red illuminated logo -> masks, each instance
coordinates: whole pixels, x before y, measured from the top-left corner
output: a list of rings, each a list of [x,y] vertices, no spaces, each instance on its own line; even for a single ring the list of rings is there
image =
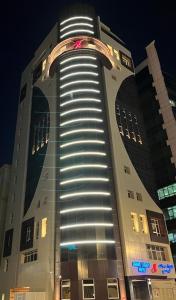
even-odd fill
[[[73,48],[76,49],[82,48],[82,46],[83,40],[78,40],[74,42]]]
[[[154,273],[156,273],[158,271],[157,264],[155,262],[152,266],[151,272]]]

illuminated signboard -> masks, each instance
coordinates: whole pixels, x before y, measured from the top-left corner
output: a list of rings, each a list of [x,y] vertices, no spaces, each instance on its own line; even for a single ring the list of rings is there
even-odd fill
[[[158,267],[159,268],[162,270],[162,274],[172,273],[171,272],[173,268],[173,265],[171,264],[159,264]]]
[[[79,36],[75,37],[72,37],[65,40],[59,43],[52,51],[48,57],[46,61],[45,68],[45,78],[49,77],[49,74],[50,68],[53,63],[56,59],[58,57],[63,54],[72,50],[76,51],[80,49],[94,50],[100,53],[109,62],[110,68],[114,67],[115,68],[120,69],[119,65],[118,65],[117,61],[111,53],[110,49],[101,41],[93,37],[85,36]]]
[[[172,269],[174,268],[172,264],[163,264],[159,263],[161,264],[153,263],[152,266],[150,262],[143,262],[137,261],[133,261],[132,263],[132,267],[136,268],[139,273],[146,273],[149,269],[152,273],[156,273],[158,270],[159,269],[161,270],[162,274],[167,274],[171,273]],[[151,266],[151,270],[150,268]]]
[[[137,268],[138,272],[143,273],[144,273],[150,268],[151,264],[149,262],[145,262],[133,261],[132,264],[133,267]]]

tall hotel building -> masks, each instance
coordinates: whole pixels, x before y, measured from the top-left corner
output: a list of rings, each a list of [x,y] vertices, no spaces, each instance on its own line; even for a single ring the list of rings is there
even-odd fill
[[[32,60],[22,74],[21,87],[13,162],[12,175],[5,227],[3,252],[0,269],[0,296],[2,300],[43,299],[71,300],[92,299],[102,300],[111,299],[132,300],[167,299],[176,299],[176,288],[174,284],[175,273],[164,218],[162,212],[152,199],[154,191],[148,148],[137,98],[131,54],[122,41],[104,25],[91,7],[81,5],[68,8],[60,14],[60,19],[37,50]]]

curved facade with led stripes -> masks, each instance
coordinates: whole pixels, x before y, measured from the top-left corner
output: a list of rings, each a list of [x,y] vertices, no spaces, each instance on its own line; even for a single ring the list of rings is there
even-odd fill
[[[11,184],[6,229],[4,236],[4,250],[1,262],[0,275],[2,279],[0,283],[0,293],[5,300],[9,297],[14,299],[31,297],[31,298],[72,300],[91,299],[103,300],[108,299],[139,299],[148,300],[158,295],[163,299],[163,290],[172,291],[174,296],[175,287],[173,279],[175,275],[163,214],[151,198],[155,198],[150,162],[140,110],[136,100],[137,94],[134,81],[133,64],[129,50],[125,47],[123,42],[104,25],[91,7],[83,5],[71,7],[62,13],[58,22],[37,50],[33,59],[22,75],[21,88],[13,164],[14,164],[14,179]]]

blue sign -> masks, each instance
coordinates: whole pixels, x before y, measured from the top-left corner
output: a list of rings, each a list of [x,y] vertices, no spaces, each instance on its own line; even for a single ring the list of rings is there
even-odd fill
[[[137,268],[138,272],[141,273],[146,273],[148,268],[150,268],[151,264],[149,262],[145,262],[133,261],[132,264],[133,267]]]
[[[158,267],[159,268],[162,270],[162,274],[167,274],[171,273],[172,268],[173,270],[173,265],[171,264],[159,264]]]

